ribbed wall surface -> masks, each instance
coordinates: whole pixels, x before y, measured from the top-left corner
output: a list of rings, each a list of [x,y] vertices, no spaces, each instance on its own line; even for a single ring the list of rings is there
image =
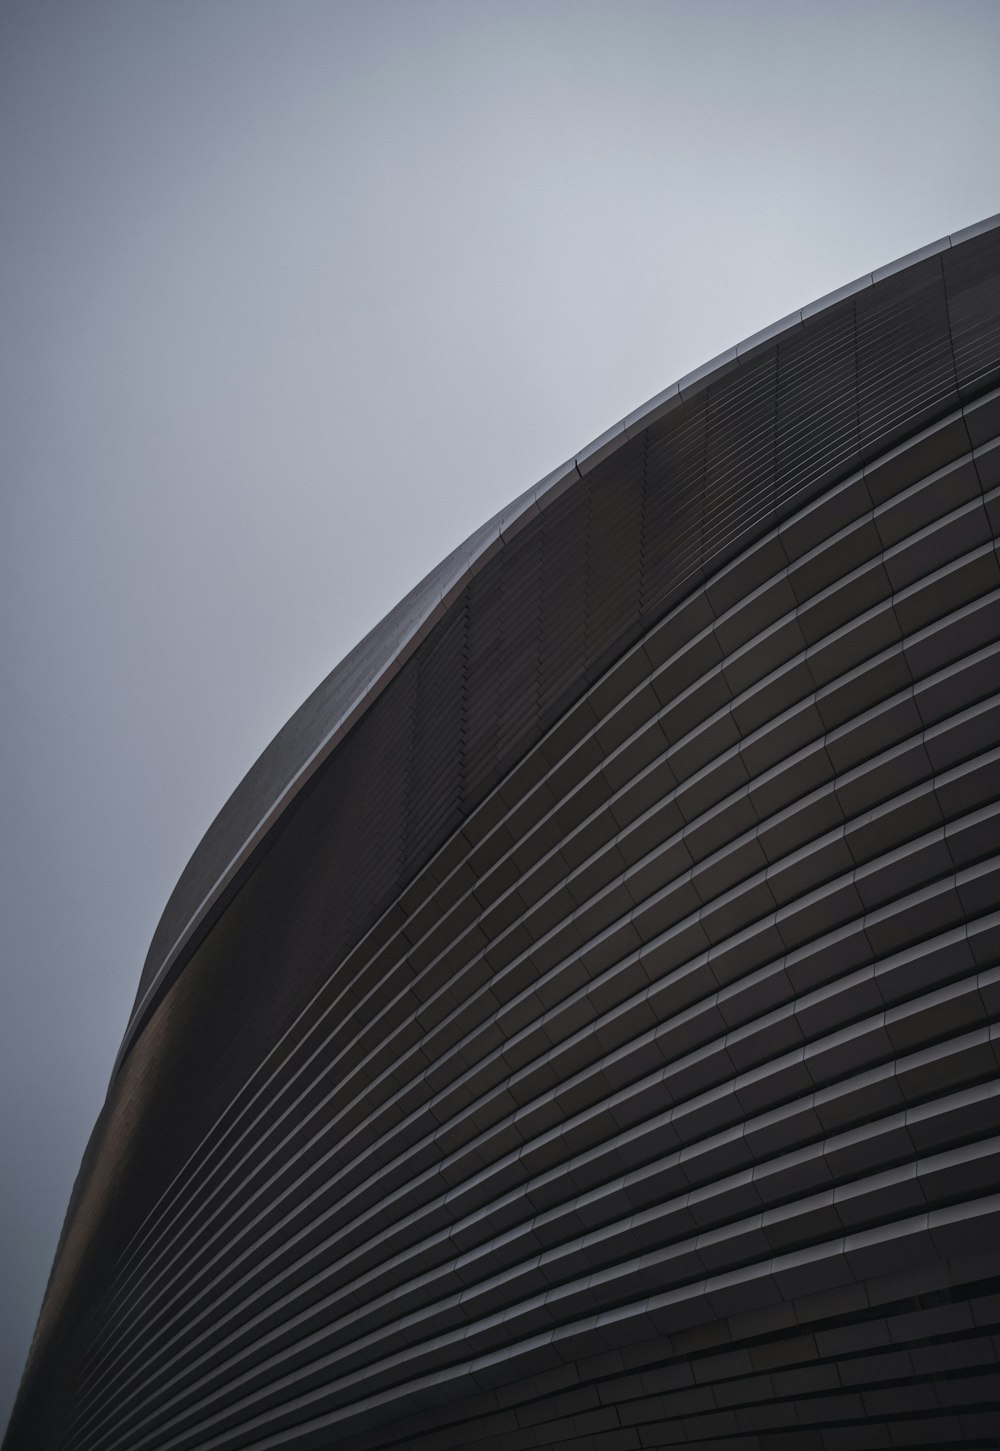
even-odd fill
[[[119,1074],[84,1167],[8,1446],[90,1451],[217,1447],[632,1448],[695,1444],[713,1448],[996,1447],[1000,1308],[1000,890],[1000,567],[995,539],[1000,503],[1000,270],[995,233],[891,277],[768,350],[620,448],[493,557],[331,760],[154,1012]]]
[[[450,610],[448,626],[423,643],[329,762],[332,833],[337,834],[337,876],[345,903],[330,950],[339,954],[355,944],[465,816],[614,658],[768,523],[918,428],[1000,381],[1000,230],[993,228],[860,290],[785,330],[777,341],[715,370],[706,387],[628,439],[622,435],[607,461],[561,480],[561,498],[540,496],[541,513],[479,568]],[[201,843],[167,906],[145,965],[135,1025],[144,1022],[156,997],[153,985],[231,857],[328,730],[367,673],[376,674],[383,649],[376,629],[372,641],[322,685],[265,752]],[[366,784],[360,810],[351,798],[358,777]]]

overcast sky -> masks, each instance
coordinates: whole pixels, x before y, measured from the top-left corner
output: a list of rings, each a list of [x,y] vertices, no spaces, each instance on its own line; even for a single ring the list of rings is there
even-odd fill
[[[0,980],[0,1427],[14,1395],[78,1160],[99,1110],[154,924],[193,846],[247,767],[314,685],[410,586],[487,516],[652,394],[735,341],[860,274],[1000,209],[1000,3],[975,0],[773,0],[601,0],[199,0],[0,0],[0,759],[2,976]]]

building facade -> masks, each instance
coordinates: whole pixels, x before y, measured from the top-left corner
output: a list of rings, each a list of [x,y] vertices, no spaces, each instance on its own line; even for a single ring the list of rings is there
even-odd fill
[[[746,1450],[1000,1446],[996,1366],[1000,1316],[1000,561],[1000,219],[992,219],[860,280],[733,349],[637,411],[483,527],[392,612],[297,711],[226,805],[184,872],[155,934],[109,1093],[77,1181],[8,1437],[6,1451],[219,1451],[281,1448],[626,1451],[680,1445]]]

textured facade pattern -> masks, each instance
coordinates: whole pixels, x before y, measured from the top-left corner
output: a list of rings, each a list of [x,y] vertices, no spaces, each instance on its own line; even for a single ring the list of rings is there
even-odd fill
[[[990,224],[801,314],[609,433],[438,579],[434,620],[390,671],[382,638],[319,689],[230,803],[175,893],[153,945],[127,1046],[80,1174],[8,1444],[99,1451],[229,1448],[711,1448],[996,1447],[1000,1320],[1000,852],[1000,231]],[[381,684],[230,879],[226,864],[323,739],[366,673]]]

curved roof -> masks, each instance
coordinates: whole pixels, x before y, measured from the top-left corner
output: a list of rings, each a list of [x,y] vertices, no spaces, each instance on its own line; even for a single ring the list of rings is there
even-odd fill
[[[260,756],[210,826],[177,883],[154,934],[132,1014],[116,1065],[117,1069],[162,996],[253,867],[314,775],[368,712],[432,630],[444,619],[470,582],[491,559],[566,492],[677,411],[700,399],[723,378],[760,360],[850,300],[931,259],[1000,228],[1000,214],[926,246],[819,299],[733,347],[681,379],[624,418],[494,516],[428,574],[327,676]]]

